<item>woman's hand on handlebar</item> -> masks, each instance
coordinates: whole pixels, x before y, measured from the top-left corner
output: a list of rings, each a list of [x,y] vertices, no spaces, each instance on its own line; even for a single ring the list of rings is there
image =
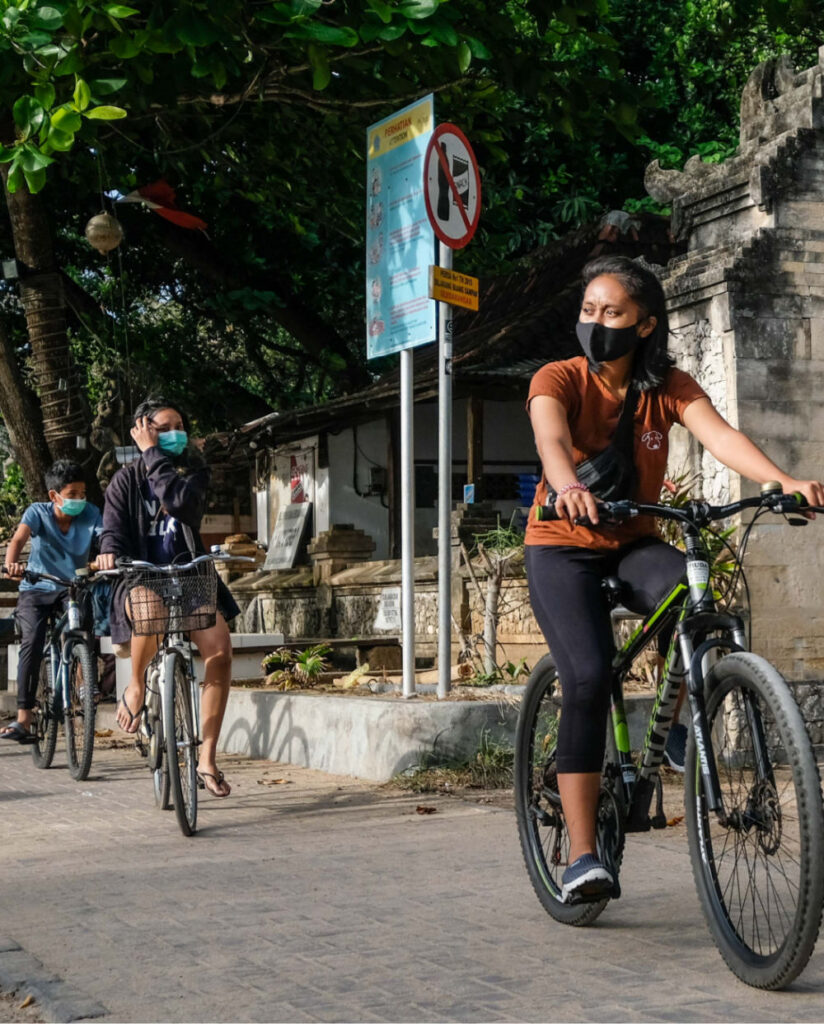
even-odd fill
[[[599,521],[598,508],[595,497],[588,491],[575,488],[560,496],[555,504],[555,509],[559,519],[565,519],[574,525],[580,519],[586,517],[591,525],[597,525]]]
[[[116,557],[113,553],[97,554],[94,565],[96,571],[101,571],[116,569],[115,561]]]
[[[824,484],[816,480],[803,480],[791,479],[783,483],[784,494],[798,492],[802,494],[810,506],[824,506]],[[811,510],[800,510],[802,515],[809,519],[815,519],[815,513]]]

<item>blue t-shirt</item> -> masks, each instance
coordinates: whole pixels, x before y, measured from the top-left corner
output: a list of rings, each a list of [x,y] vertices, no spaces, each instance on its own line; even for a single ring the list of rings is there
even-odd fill
[[[74,517],[68,532],[64,534],[57,523],[52,502],[35,502],[26,509],[20,521],[31,530],[31,539],[28,569],[34,572],[43,572],[69,579],[74,577],[76,569],[84,567],[88,562],[93,537],[99,536],[102,526],[102,517],[99,509],[89,502],[81,513]],[[52,591],[61,589],[49,580],[33,584],[24,579],[20,584],[20,590],[34,589]]]

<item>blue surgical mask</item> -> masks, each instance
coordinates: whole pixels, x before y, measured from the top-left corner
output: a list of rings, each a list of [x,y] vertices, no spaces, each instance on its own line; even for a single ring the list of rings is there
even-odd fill
[[[81,499],[61,498],[60,510],[65,514],[73,517],[78,515],[83,512],[87,504],[87,499]]]
[[[165,454],[178,455],[186,448],[188,441],[188,436],[186,431],[180,430],[168,430],[158,434],[158,445]]]

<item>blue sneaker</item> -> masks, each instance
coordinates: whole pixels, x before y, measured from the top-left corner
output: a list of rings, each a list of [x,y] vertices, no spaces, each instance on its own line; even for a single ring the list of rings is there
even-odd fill
[[[567,867],[562,878],[562,891],[561,902],[567,902],[572,897],[576,900],[596,900],[612,891],[614,884],[614,879],[609,871],[594,854],[588,853],[583,855]]]
[[[663,763],[676,772],[684,773],[688,731],[687,727],[679,723],[673,723],[665,747]]]

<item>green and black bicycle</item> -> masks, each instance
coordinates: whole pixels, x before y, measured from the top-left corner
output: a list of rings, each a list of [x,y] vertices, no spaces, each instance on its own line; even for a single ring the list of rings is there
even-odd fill
[[[769,512],[792,516],[806,504],[800,495],[782,495],[779,485],[764,485],[761,495],[718,507],[696,500],[681,508],[624,501],[601,505],[601,521],[617,523],[642,514],[677,522],[686,548],[686,575],[618,650],[613,661],[612,712],[598,811],[598,854],[617,880],[612,893],[596,902],[562,902],[561,876],[567,865],[569,842],[557,784],[555,755],[562,687],[550,654],[539,661],[527,684],[518,723],[515,760],[515,796],[520,840],[531,882],[544,908],[559,922],[579,926],[591,924],[620,892],[618,880],[626,833],[665,827],[659,770],[682,681],[686,678],[691,723],[685,770],[685,804],[690,856],[700,901],[715,943],[731,970],[745,983],[770,990],[785,987],[804,969],[816,943],[824,905],[824,818],[818,769],[804,720],[783,676],[763,658],[749,652],[744,619],[719,609],[710,586],[710,569],[700,530],[746,510],[754,510],[736,555],[739,574],[753,522]],[[621,683],[635,659],[662,631],[675,628],[639,757],[632,757]],[[621,605],[621,581],[608,577],[603,586],[611,607]],[[555,517],[552,507],[538,511],[547,518]]]

